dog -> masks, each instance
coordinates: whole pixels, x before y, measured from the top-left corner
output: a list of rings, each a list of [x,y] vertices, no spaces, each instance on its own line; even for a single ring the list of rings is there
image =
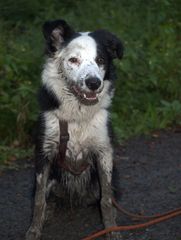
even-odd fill
[[[36,240],[40,239],[45,215],[48,194],[51,190],[54,184],[66,190],[72,198],[75,196],[85,202],[94,199],[99,201],[101,209],[103,223],[106,228],[116,225],[114,211],[111,198],[112,194],[111,183],[112,179],[113,159],[113,149],[110,136],[110,132],[109,109],[114,92],[115,68],[112,61],[117,58],[121,59],[123,55],[123,44],[115,35],[105,30],[98,30],[91,32],[76,32],[64,20],[46,21],[43,26],[43,33],[46,44],[46,59],[42,73],[42,83],[39,96],[40,113],[38,123],[38,130],[35,151],[36,187],[32,224],[26,234],[26,240]],[[107,235],[107,239],[122,239],[118,233],[111,233]],[[61,162],[59,159],[62,145],[64,149]],[[62,133],[64,138],[61,141]]]

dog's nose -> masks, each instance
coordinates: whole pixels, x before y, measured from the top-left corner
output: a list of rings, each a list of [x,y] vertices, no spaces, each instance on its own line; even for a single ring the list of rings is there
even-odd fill
[[[93,91],[97,90],[100,86],[101,84],[101,80],[100,79],[95,77],[96,78],[89,78],[85,80],[86,85],[89,89]]]

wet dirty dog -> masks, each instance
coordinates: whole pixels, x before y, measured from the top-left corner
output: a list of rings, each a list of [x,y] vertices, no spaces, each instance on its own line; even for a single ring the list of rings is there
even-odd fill
[[[95,198],[99,200],[102,214],[102,218],[105,228],[116,225],[114,212],[111,199],[112,193],[111,186],[113,162],[113,150],[109,134],[109,114],[108,110],[114,93],[114,88],[113,84],[115,76],[115,72],[113,64],[113,59],[121,59],[123,54],[123,47],[121,41],[113,34],[105,30],[99,30],[92,32],[76,32],[63,20],[47,21],[42,28],[46,43],[46,60],[42,74],[42,86],[39,93],[39,100],[41,112],[39,118],[37,139],[35,152],[36,154],[36,190],[32,223],[26,235],[26,240],[35,240],[40,239],[42,229],[45,216],[47,197],[53,185],[57,184],[67,191],[71,197],[75,196],[85,202]],[[112,233],[107,236],[110,239],[120,239],[119,233]],[[59,160],[61,145],[65,146],[63,159]]]

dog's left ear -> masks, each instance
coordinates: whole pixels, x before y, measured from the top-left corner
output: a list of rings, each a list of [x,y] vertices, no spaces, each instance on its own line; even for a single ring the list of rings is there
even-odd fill
[[[98,30],[94,32],[93,33],[93,34],[98,40],[106,49],[110,57],[113,59],[117,58],[120,59],[123,57],[123,53],[124,49],[122,42],[115,35],[110,32],[106,30]]]
[[[45,38],[48,52],[51,53],[55,52],[60,49],[63,43],[67,40],[71,38],[75,33],[73,29],[68,25],[66,21],[62,20],[57,20],[53,21],[48,21],[44,23],[43,28],[43,34]]]

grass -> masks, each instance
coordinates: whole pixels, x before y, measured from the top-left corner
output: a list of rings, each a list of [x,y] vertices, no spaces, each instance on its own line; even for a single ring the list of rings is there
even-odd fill
[[[180,61],[181,49],[179,32],[181,25],[179,7],[181,3],[177,0],[162,0],[146,1],[140,0],[136,1],[130,0],[114,1],[98,0],[94,1],[82,0],[75,1],[41,0],[32,1],[20,0],[15,1],[9,0],[0,4],[1,15],[0,20],[0,98],[1,106],[0,130],[1,136],[0,143],[1,157],[0,162],[4,162],[16,153],[17,158],[25,156],[23,152],[32,147],[32,134],[38,111],[36,100],[36,94],[40,81],[40,76],[43,63],[43,57],[44,43],[41,31],[41,26],[45,20],[61,18],[65,19],[77,30],[86,31],[101,28],[107,29],[115,33],[123,40],[125,48],[125,54],[122,62],[116,61],[118,79],[116,83],[116,96],[113,102],[112,111],[112,118],[114,125],[115,131],[121,140],[127,139],[132,136],[144,133],[148,133],[153,130],[166,128],[167,126],[181,123],[181,65]]]

